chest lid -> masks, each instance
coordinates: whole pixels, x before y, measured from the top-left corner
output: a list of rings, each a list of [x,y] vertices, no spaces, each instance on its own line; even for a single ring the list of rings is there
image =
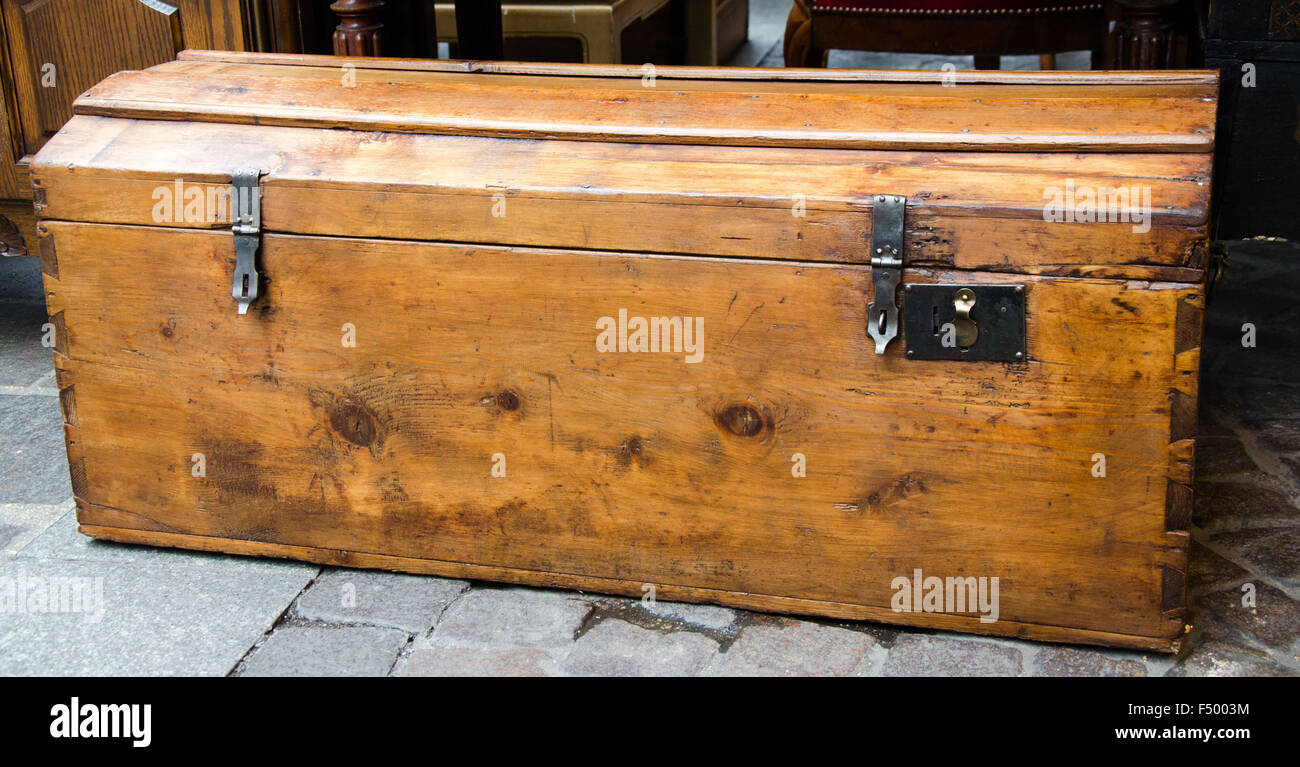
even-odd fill
[[[1197,280],[1207,216],[1218,76],[1209,72],[930,72],[622,67],[360,59],[193,51],[170,63],[110,77],[77,99],[74,118],[36,157],[37,212],[45,219],[198,228],[229,227],[233,212],[223,201],[239,168],[260,170],[261,228],[274,232],[869,264],[873,200],[882,193],[905,199],[903,247],[906,263],[1022,273]]]

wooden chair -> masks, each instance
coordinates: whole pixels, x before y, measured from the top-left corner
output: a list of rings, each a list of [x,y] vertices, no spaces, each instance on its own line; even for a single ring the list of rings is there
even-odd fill
[[[1089,50],[1095,67],[1101,63],[1107,35],[1105,4],[1099,0],[795,0],[787,24],[784,47],[787,67],[825,67],[827,51],[833,49],[974,56],[976,69],[998,69],[1000,55],[1037,54],[1050,56],[1062,51]]]

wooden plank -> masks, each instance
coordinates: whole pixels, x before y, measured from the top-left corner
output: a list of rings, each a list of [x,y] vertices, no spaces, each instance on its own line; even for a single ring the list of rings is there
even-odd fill
[[[224,51],[243,51],[249,47],[248,36],[253,26],[252,11],[240,0],[173,0],[172,5],[180,6],[183,43],[187,48],[209,48]]]
[[[998,365],[906,361],[899,342],[879,358],[863,332],[870,271],[861,266],[502,248],[269,235],[263,245],[264,296],[245,317],[236,315],[228,288],[233,255],[228,233],[47,222],[58,253],[58,278],[46,274],[50,311],[62,314],[69,356],[58,358],[60,388],[72,388],[85,483],[82,523],[92,532],[113,528],[238,541],[228,546],[299,547],[470,565],[599,580],[650,583],[889,610],[892,579],[918,568],[935,575],[1000,577],[1002,621],[1170,641],[1182,631],[1182,616],[1160,611],[1166,570],[1185,570],[1186,539],[1165,530],[1167,478],[1184,477],[1187,456],[1171,444],[1171,388],[1188,389],[1186,343],[1176,342],[1180,302],[1200,297],[1200,286],[1025,276],[1030,332],[1027,363]],[[632,314],[704,317],[704,359],[691,365],[678,354],[601,354],[594,345],[597,317]],[[914,269],[909,281],[1007,282],[1005,275]],[[490,476],[494,453],[506,455],[507,478]],[[791,476],[793,454],[807,457],[808,477]],[[206,455],[206,477],[191,476],[192,454]],[[1092,476],[1095,453],[1107,455],[1107,477]],[[356,347],[341,344],[345,322],[356,328]]]
[[[288,126],[330,126],[372,131],[682,144],[926,150],[1145,152],[1212,152],[1216,100],[1213,86],[973,85],[951,88],[922,83],[765,83],[681,80],[660,88],[656,82],[615,78],[549,77],[421,72],[361,76],[360,70],[283,67],[276,77],[266,66],[178,62],[145,71],[117,73],[82,95],[76,102],[76,114],[169,120],[188,120]]]
[[[1018,155],[614,144],[369,133],[75,117],[35,160],[37,187],[43,190],[39,214],[48,219],[206,228],[230,226],[224,206],[204,206],[203,215],[158,218],[158,203],[169,195],[172,214],[193,187],[204,201],[226,192],[233,167],[264,167],[263,223],[270,230],[301,234],[382,237],[818,261],[865,262],[873,193],[903,194],[909,198],[908,263],[1015,271],[1196,281],[1207,214],[1209,155],[1051,154],[1021,164]],[[1044,220],[1045,191],[1067,187],[1132,191],[1124,217],[1149,223],[1146,232],[1137,223],[1067,223]],[[170,143],[175,151],[157,153],[159,143]]]
[[[645,594],[642,582],[433,560],[208,537],[82,523],[79,531],[94,538],[127,543],[293,559],[343,567],[378,569],[459,578],[512,582],[532,586],[641,597]],[[865,620],[1050,642],[1084,643],[1177,654],[1181,645],[1181,636],[1173,640],[1005,621],[982,623],[977,619],[959,615],[902,613],[875,607],[723,591],[665,584],[656,588],[656,598],[672,601],[720,604],[743,609],[853,620]],[[113,511],[78,501],[78,515],[86,520],[116,517]]]
[[[898,82],[974,84],[979,83],[1125,86],[1130,85],[1189,85],[1212,86],[1219,84],[1218,72],[1211,70],[1031,71],[995,70],[958,70],[950,73],[937,70],[865,70],[861,69],[655,66],[656,76],[664,79],[739,80],[749,83],[766,81],[831,82]],[[178,60],[186,61],[314,67],[337,69],[347,64],[360,69],[379,69],[394,72],[461,72],[483,74],[514,74],[557,75],[569,77],[615,77],[642,78],[645,73],[643,65],[599,65],[553,63],[341,57],[317,55],[262,53],[232,55],[224,51],[186,50],[178,54]]]
[[[874,94],[923,98],[937,95],[955,97],[963,93],[980,99],[991,94],[1034,99],[1072,100],[1087,98],[1099,101],[1153,99],[1193,101],[1215,96],[1213,84],[1193,79],[1167,82],[1139,80],[1112,82],[1053,81],[1050,77],[998,82],[968,81],[957,93],[943,83],[942,72],[920,71],[921,77],[873,77],[877,70],[843,70],[867,74],[867,78],[817,80],[778,78],[766,80],[735,79],[727,75],[733,68],[712,68],[699,71],[721,73],[711,77],[668,78],[673,90],[695,93],[752,93],[807,94],[848,96]],[[498,72],[489,73],[447,67],[400,69],[356,66],[354,74],[356,83],[422,84],[455,83],[504,84],[572,88],[584,93],[588,88],[633,87],[643,91],[660,86],[657,68],[651,85],[648,70],[638,68],[634,74],[620,67],[611,72],[603,65],[560,65],[584,68],[575,74],[542,71]],[[343,84],[343,74],[349,69],[340,64],[351,60],[331,57],[333,67],[306,67],[283,63],[266,63],[171,60],[149,67],[148,73],[205,77],[247,77]]]

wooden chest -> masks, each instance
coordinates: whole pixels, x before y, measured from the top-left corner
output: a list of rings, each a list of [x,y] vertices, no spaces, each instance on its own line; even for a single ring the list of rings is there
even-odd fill
[[[147,71],[119,73],[90,90],[34,162],[40,244],[80,529],[94,538],[596,591],[1040,639],[1172,650],[1182,634],[1216,79],[1213,73],[894,72],[670,69],[384,61],[193,52]]]

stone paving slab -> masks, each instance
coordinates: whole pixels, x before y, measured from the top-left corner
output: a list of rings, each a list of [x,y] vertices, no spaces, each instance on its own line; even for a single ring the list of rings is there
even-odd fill
[[[1206,594],[1197,600],[1201,610],[1216,623],[1234,628],[1256,642],[1294,656],[1300,653],[1300,603],[1266,583],[1248,580],[1239,587],[1232,587]]]
[[[732,645],[713,659],[706,672],[708,676],[862,676],[869,672],[872,660],[869,653],[878,643],[874,637],[862,632],[802,621],[764,617],[757,618],[754,624],[745,627]]]
[[[1043,646],[1033,654],[1031,673],[1036,676],[1097,677],[1136,677],[1149,675],[1148,668],[1142,660],[1122,654],[1118,657],[1109,657],[1101,651],[1068,646]]]
[[[350,626],[292,625],[278,629],[248,656],[238,674],[244,676],[383,676],[389,672],[410,636],[402,630],[369,626]]]
[[[931,676],[954,677],[977,676],[1018,676],[1027,671],[1021,644],[999,640],[967,639],[945,634],[900,634],[884,659],[880,671],[882,676]]]
[[[725,631],[734,623],[738,615],[737,611],[723,607],[700,604],[671,602],[656,600],[649,603],[641,603],[643,608],[652,615],[671,621],[675,621],[699,627]]]
[[[1266,650],[1254,646],[1230,629],[1203,621],[1188,639],[1190,649],[1183,658],[1167,672],[1166,676],[1177,677],[1199,676],[1226,677],[1264,676],[1271,677],[1300,675],[1294,668],[1289,669],[1279,664]]]
[[[1237,586],[1249,577],[1250,573],[1239,565],[1224,558],[1193,538],[1190,549],[1189,560],[1188,585],[1193,598],[1205,591]]]
[[[484,649],[453,647],[438,647],[425,645],[411,650],[408,654],[399,660],[393,671],[395,677],[537,677],[562,675],[556,658],[544,650],[524,648]]]
[[[221,554],[180,549],[128,544],[92,539],[78,531],[75,510],[70,510],[53,523],[46,530],[17,552],[17,560],[72,560],[173,568],[184,567],[196,567],[265,573],[289,572],[309,578],[320,571],[319,566],[290,560]]]
[[[1300,527],[1280,527],[1220,533],[1210,536],[1209,541],[1217,546],[1235,551],[1255,573],[1283,585],[1294,593],[1300,593]]]
[[[574,647],[576,635],[596,607],[577,593],[477,583],[453,599],[431,631],[417,637],[396,664],[393,673],[397,676],[547,676],[564,675],[559,665]]]
[[[752,67],[758,66],[768,54],[781,52],[786,20],[791,4],[790,0],[749,0],[750,14],[748,33],[749,38],[732,56],[726,63],[727,66]]]
[[[42,345],[43,327],[49,320],[43,303],[37,301],[18,303],[0,303],[0,361],[0,390],[26,387],[37,382],[53,369],[52,350]]]
[[[513,649],[524,648],[567,652],[593,605],[573,593],[512,587],[478,587],[466,592],[449,607],[427,640],[432,646],[483,649]]]
[[[57,396],[28,396],[0,395],[0,468],[0,503],[57,504],[72,496],[64,441],[62,414]]]
[[[599,623],[578,639],[563,661],[562,668],[567,674],[583,676],[648,676],[700,676],[718,651],[719,643],[698,633],[676,631],[665,633],[648,630],[620,620],[607,620]]]
[[[1197,485],[1193,513],[1193,524],[1202,531],[1214,533],[1222,531],[1230,532],[1253,528],[1265,528],[1300,524],[1300,511],[1281,494],[1258,483],[1233,481],[1213,482],[1205,481]]]
[[[62,504],[0,504],[0,562],[10,558],[46,530],[59,519],[73,510],[73,504],[70,499]]]
[[[295,616],[307,620],[337,624],[359,624],[395,628],[409,634],[423,633],[430,629],[450,603],[469,587],[469,582],[435,577],[357,570],[346,570],[329,568],[300,596],[294,606]]]
[[[0,675],[226,675],[273,624],[312,576],[300,568],[205,568],[146,566],[94,561],[12,559],[0,566]],[[25,591],[28,599],[20,609],[13,596]],[[58,588],[67,598],[49,599],[50,588]],[[89,598],[72,600],[74,584]]]
[[[34,256],[16,257],[6,256],[0,257],[0,303],[34,303],[43,305],[44,290],[39,258]]]

